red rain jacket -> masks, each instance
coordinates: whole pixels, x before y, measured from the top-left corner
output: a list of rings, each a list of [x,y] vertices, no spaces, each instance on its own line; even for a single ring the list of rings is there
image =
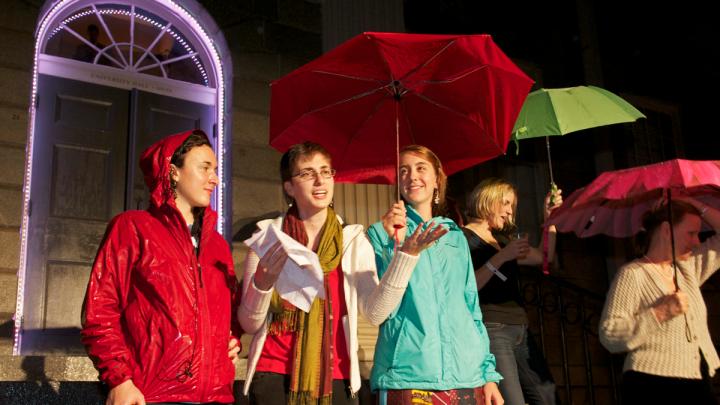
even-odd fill
[[[140,164],[151,193],[151,203],[148,211],[129,211],[116,216],[109,224],[92,269],[83,309],[82,341],[100,373],[100,379],[111,388],[131,378],[148,402],[233,402],[234,367],[228,356],[228,343],[231,333],[231,317],[238,301],[235,295],[237,285],[228,244],[214,229],[218,215],[209,207],[204,210],[198,261],[188,228],[172,197],[168,176],[171,156],[191,133],[187,132],[168,137],[149,147],[142,155]]]

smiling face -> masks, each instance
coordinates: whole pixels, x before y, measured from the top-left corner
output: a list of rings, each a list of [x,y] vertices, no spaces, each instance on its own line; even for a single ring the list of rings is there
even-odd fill
[[[427,160],[414,153],[403,153],[400,157],[400,191],[403,198],[418,211],[425,209],[431,209],[435,191],[438,187],[437,175],[431,163]]]
[[[334,186],[334,178],[330,175],[333,173],[331,163],[327,157],[320,153],[315,153],[308,157],[298,159],[291,169],[291,176],[289,180],[283,182],[283,186],[286,194],[292,198],[297,206],[301,217],[305,218],[321,210],[326,209],[333,200]]]
[[[219,180],[216,172],[217,168],[217,162],[216,157],[212,149],[206,145],[201,145],[193,148],[185,154],[182,167],[171,165],[171,177],[177,184],[176,191],[177,195],[176,204],[180,207],[187,207],[191,208],[202,207],[206,207],[210,205],[211,197],[213,191],[218,184]]]

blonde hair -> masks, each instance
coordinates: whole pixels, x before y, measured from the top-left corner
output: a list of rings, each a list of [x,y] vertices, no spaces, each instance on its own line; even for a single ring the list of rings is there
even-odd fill
[[[469,196],[467,202],[467,215],[472,218],[487,220],[495,213],[498,207],[502,202],[504,197],[511,193],[515,196],[512,207],[513,211],[513,217],[508,218],[505,224],[505,229],[509,229],[515,227],[514,215],[516,211],[517,203],[517,192],[514,186],[510,183],[504,180],[497,178],[489,178],[480,182],[473,190]]]
[[[400,154],[401,156],[408,153],[415,155],[429,162],[432,166],[436,175],[438,188],[437,189],[438,204],[432,203],[432,216],[445,216],[447,212],[446,205],[447,177],[442,168],[442,163],[435,153],[425,146],[419,145],[407,145],[400,150]]]

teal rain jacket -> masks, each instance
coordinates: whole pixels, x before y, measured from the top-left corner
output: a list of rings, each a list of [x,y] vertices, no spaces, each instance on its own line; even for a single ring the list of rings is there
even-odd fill
[[[380,327],[370,382],[372,390],[387,389],[412,389],[443,390],[481,387],[487,382],[497,382],[503,378],[495,371],[495,356],[490,353],[488,334],[483,324],[475,278],[467,242],[461,230],[456,223],[446,217],[436,217],[431,221],[449,228],[449,232],[435,244],[422,252],[401,303]],[[368,235],[375,252],[379,278],[383,275],[392,258],[395,241],[383,230],[382,222],[377,222],[368,229]],[[422,221],[420,216],[412,207],[407,206],[407,235],[411,235]]]

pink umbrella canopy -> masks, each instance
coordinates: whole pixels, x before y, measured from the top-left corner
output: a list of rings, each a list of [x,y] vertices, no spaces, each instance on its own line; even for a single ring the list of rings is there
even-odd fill
[[[499,49],[488,35],[430,35],[368,32],[355,37],[271,84],[270,144],[282,153],[295,143],[313,141],[323,145],[332,155],[338,182],[395,184],[397,149],[410,144],[421,144],[433,150],[442,159],[444,171],[450,174],[505,153],[514,123],[532,84],[531,80]]]
[[[637,233],[641,228],[643,215],[649,210],[656,207],[666,198],[669,189],[673,197],[692,196],[712,207],[720,209],[720,161],[697,161],[676,159],[650,165],[603,173],[588,185],[572,193],[548,218],[547,223],[555,225],[560,232],[573,232],[579,237],[588,237],[600,234],[616,237],[629,237]]]

